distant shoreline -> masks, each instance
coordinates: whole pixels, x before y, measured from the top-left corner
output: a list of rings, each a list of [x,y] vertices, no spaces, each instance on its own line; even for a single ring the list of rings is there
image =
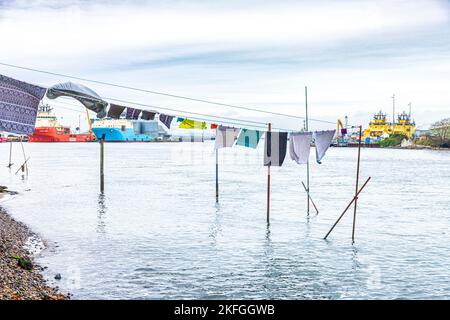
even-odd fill
[[[70,298],[69,295],[59,293],[57,289],[48,286],[41,272],[43,268],[35,263],[33,255],[24,247],[27,241],[30,237],[35,235],[27,226],[15,220],[0,206],[0,300],[65,300]],[[18,258],[22,258],[25,263],[20,266]],[[27,265],[30,261],[32,265]]]

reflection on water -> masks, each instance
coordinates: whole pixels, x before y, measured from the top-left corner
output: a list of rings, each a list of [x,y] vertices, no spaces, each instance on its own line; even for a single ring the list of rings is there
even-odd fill
[[[300,181],[305,181],[305,167],[286,160],[282,168],[272,168],[270,226],[266,222],[267,168],[262,166],[263,145],[254,150],[238,147],[219,150],[220,204],[215,201],[215,156],[212,143],[188,143],[105,144],[105,172],[106,194],[98,194],[98,144],[27,144],[27,155],[31,157],[28,180],[14,174],[18,167],[0,169],[0,178],[3,184],[21,193],[13,200],[2,203],[15,218],[26,223],[49,243],[51,248],[37,259],[48,268],[44,273],[50,280],[59,272],[66,280],[57,284],[63,290],[70,290],[76,298],[134,299],[239,298],[260,299],[277,298],[338,299],[361,298],[450,298],[449,268],[450,258],[448,209],[450,205],[450,153],[408,150],[362,149],[361,182],[371,175],[372,179],[358,199],[356,244],[351,243],[353,209],[348,211],[326,241],[322,239],[355,194],[356,149],[330,148],[321,166],[311,162],[311,196],[320,210],[317,216],[312,205],[310,217],[306,213],[306,193]],[[0,144],[0,163],[8,163],[9,145]],[[18,148],[12,159],[22,159],[22,151]],[[434,202],[430,211],[430,198]]]
[[[105,197],[104,193],[100,193],[98,196],[98,213],[97,232],[100,234],[105,234],[106,232],[106,224],[105,220],[107,211],[107,208],[105,202]]]

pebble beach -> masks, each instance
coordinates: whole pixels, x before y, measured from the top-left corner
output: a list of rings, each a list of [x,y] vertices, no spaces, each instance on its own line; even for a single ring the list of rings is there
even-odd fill
[[[12,219],[3,208],[0,207],[0,300],[66,300],[70,296],[58,292],[57,288],[53,288],[48,286],[41,273],[44,268],[34,263],[33,254],[26,249],[26,241],[34,234],[25,225]]]

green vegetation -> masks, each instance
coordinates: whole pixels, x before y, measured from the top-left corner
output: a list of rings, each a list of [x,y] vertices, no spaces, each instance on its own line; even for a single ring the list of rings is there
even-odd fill
[[[30,271],[33,269],[33,265],[31,261],[28,259],[23,257],[15,256],[10,257],[13,259],[16,259],[18,263],[18,266],[22,268],[23,269]]]
[[[392,134],[387,138],[379,142],[379,145],[382,147],[388,147],[397,146],[401,145],[402,140],[406,138],[406,136],[401,134]]]
[[[425,146],[436,148],[450,148],[450,118],[446,118],[436,122],[431,125],[429,134],[416,139],[415,144]]]
[[[430,131],[431,135],[438,138],[441,147],[442,146],[446,145],[448,146],[450,142],[450,118],[446,118],[436,122],[431,126]]]

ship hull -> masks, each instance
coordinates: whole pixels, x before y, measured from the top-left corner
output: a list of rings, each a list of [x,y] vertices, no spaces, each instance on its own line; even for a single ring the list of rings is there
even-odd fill
[[[89,134],[75,134],[65,133],[60,131],[55,127],[40,127],[35,129],[34,134],[29,136],[29,142],[90,142],[96,140]]]
[[[103,128],[94,128],[92,129],[97,139],[103,139],[110,142],[149,142],[155,139],[155,135],[141,134],[136,134],[133,129],[127,128],[124,130],[117,128]]]

